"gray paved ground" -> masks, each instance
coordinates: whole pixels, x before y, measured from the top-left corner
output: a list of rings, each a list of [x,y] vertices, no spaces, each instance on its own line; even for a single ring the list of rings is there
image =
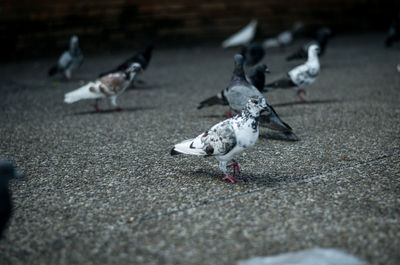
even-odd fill
[[[119,100],[124,112],[93,113],[92,103],[83,101],[69,106],[62,102],[64,93],[79,86],[80,80],[90,80],[100,72],[123,61],[130,54],[87,55],[85,63],[75,77],[77,81],[67,82],[46,78],[46,72],[54,58],[0,65],[1,78],[0,155],[14,161],[26,179],[12,183],[15,212],[4,238],[0,242],[0,264],[232,264],[236,261],[258,255],[269,255],[316,246],[342,248],[373,264],[400,264],[400,104],[400,74],[394,68],[400,61],[400,49],[383,49],[383,35],[336,37],[321,61],[322,70],[318,80],[307,90],[311,104],[298,104],[294,91],[275,91],[266,96],[283,119],[294,128],[301,141],[291,142],[280,140],[277,134],[264,129],[255,147],[238,157],[245,183],[233,184],[221,180],[222,175],[214,158],[201,159],[188,156],[170,157],[169,152],[174,143],[196,135],[223,119],[224,107],[215,107],[199,111],[195,108],[198,102],[225,87],[231,76],[234,50],[225,51],[217,47],[156,50],[150,68],[140,77],[145,83],[127,91]],[[283,57],[296,46],[285,51],[271,50],[265,59],[272,72],[269,81],[300,62],[285,62]]]

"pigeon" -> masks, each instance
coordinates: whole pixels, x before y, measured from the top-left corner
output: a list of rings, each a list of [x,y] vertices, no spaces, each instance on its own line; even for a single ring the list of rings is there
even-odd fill
[[[18,178],[20,177],[16,171],[13,165],[9,162],[4,160],[0,160],[0,239],[2,236],[2,234],[6,227],[11,216],[12,212],[12,208],[11,193],[8,186],[11,179]]]
[[[268,48],[279,47],[284,47],[289,45],[293,42],[294,36],[294,34],[300,31],[304,26],[305,25],[301,22],[296,22],[292,27],[290,30],[283,31],[283,32],[276,36],[277,37],[267,39],[263,42],[263,46],[266,50]]]
[[[385,40],[385,45],[386,47],[390,47],[392,46],[394,42],[396,42],[400,40],[400,13],[393,21],[391,26],[389,29],[387,36]]]
[[[126,88],[132,83],[137,73],[141,71],[142,69],[139,63],[133,63],[130,67],[123,71],[120,71],[106,75],[75,90],[66,94],[65,93],[64,103],[73,103],[80,100],[85,99],[96,99],[96,102],[94,106],[99,113],[98,100],[101,98],[109,97],[111,101],[111,104],[115,107],[116,111],[120,111],[124,109],[118,106],[116,100],[119,95],[123,93]]]
[[[257,20],[252,20],[248,25],[224,41],[223,40],[222,46],[223,48],[227,48],[237,46],[246,45],[250,43],[254,37],[256,32],[257,24],[258,24]]]
[[[294,252],[290,252],[271,256],[250,258],[250,259],[237,262],[237,265],[339,265],[366,265],[366,263],[353,255],[348,254],[344,250],[331,248],[317,248],[313,248]]]
[[[244,62],[245,66],[253,66],[262,60],[262,59],[265,55],[265,51],[261,44],[257,43],[251,43],[251,44],[243,46],[241,51],[240,53],[244,58]]]
[[[289,61],[299,59],[307,59],[308,57],[308,49],[311,45],[315,44],[319,46],[319,51],[318,55],[321,56],[325,53],[326,48],[328,41],[330,38],[332,34],[332,30],[330,28],[326,27],[322,27],[317,30],[315,34],[315,39],[309,42],[301,47],[293,53],[286,57],[286,60]]]
[[[216,95],[201,102],[198,109],[208,106],[219,104],[224,105],[229,105],[230,109],[227,116],[232,117],[232,112],[235,114],[241,112],[247,103],[248,99],[255,96],[264,98],[261,92],[254,86],[248,82],[245,76],[243,68],[243,57],[239,54],[234,55],[235,65],[231,81],[228,87]],[[297,140],[297,138],[292,131],[291,127],[282,121],[276,113],[268,103],[266,103],[270,114],[266,116],[262,115],[260,116],[261,126],[266,127],[273,130],[277,130],[282,132],[286,135],[288,139]],[[269,71],[267,67],[266,68],[263,72]]]
[[[234,155],[244,150],[253,146],[258,138],[259,132],[258,120],[261,111],[269,109],[265,99],[261,97],[254,96],[249,99],[246,104],[241,113],[229,119],[223,121],[215,125],[205,132],[193,139],[186,140],[175,145],[171,150],[171,155],[185,154],[202,156],[206,157],[213,156],[219,161],[219,167],[225,175],[224,180],[228,180],[233,183],[243,180],[233,178],[227,171],[227,163],[232,162],[234,174],[236,173],[240,174],[239,164],[233,159]]]
[[[318,53],[319,49],[318,45],[312,44],[308,49],[308,57],[307,61],[303,64],[296,67],[288,72],[288,76],[275,81],[271,83],[265,85],[264,92],[267,92],[277,88],[295,88],[299,97],[302,102],[307,102],[306,98],[303,98],[302,94],[305,94],[305,90],[301,88],[314,82],[319,74],[320,66],[318,58]]]
[[[295,141],[299,140],[293,131],[293,130],[286,122],[282,121],[272,106],[268,105],[270,109],[270,115],[260,115],[260,124],[262,127],[266,127],[272,130],[280,131],[284,133],[287,139]],[[264,91],[265,79],[265,74],[270,72],[268,68],[265,64],[260,64],[252,69],[250,76],[246,78],[250,83],[260,91]]]
[[[59,58],[57,64],[53,66],[49,69],[48,74],[50,76],[52,76],[59,72],[63,74],[67,79],[71,79],[72,70],[74,70],[81,66],[83,62],[83,58],[84,58],[80,48],[79,47],[79,41],[78,37],[75,35],[71,37],[69,50],[64,52]]]
[[[143,49],[143,50],[137,53],[115,68],[109,71],[100,74],[99,77],[101,77],[114,72],[123,71],[129,67],[133,63],[139,63],[142,69],[146,70],[150,62],[152,56],[152,52],[154,48],[153,44],[147,44]]]

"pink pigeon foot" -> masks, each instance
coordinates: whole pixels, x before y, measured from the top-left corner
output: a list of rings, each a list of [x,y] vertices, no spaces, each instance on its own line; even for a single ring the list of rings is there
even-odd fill
[[[230,111],[229,112],[228,110],[226,114],[228,118],[232,118],[233,117]]]
[[[237,174],[240,174],[240,170],[239,165],[237,162],[234,162],[234,163],[228,166],[228,167],[232,166],[233,167],[233,171],[235,175],[237,170]]]
[[[243,182],[243,180],[239,179],[232,178],[229,174],[226,174],[226,177],[223,178],[223,180],[228,180],[232,183],[239,182]]]
[[[118,107],[115,108],[115,111],[119,111],[117,112],[122,111],[124,110],[124,109],[118,106]]]
[[[304,89],[299,89],[297,92],[297,93],[299,97],[301,102],[306,103],[309,101],[303,97],[302,94],[304,94],[305,96],[306,92]]]

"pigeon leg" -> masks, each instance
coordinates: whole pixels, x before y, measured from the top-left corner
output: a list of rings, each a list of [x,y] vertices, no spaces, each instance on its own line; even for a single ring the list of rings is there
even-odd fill
[[[233,169],[233,173],[236,174],[236,170],[237,170],[237,174],[240,174],[240,170],[239,165],[235,160],[233,160],[233,164],[232,164],[227,167],[231,167],[232,165]]]
[[[299,89],[298,88],[297,93],[299,97],[301,102],[306,103],[308,102],[307,99],[302,96],[303,93],[305,96],[306,92],[304,89]]]
[[[232,118],[233,116],[230,110],[228,110],[226,114],[228,118]]]
[[[232,183],[237,182],[242,182],[243,180],[233,178],[228,174],[227,170],[226,166],[227,168],[227,162],[225,161],[220,161],[219,165],[220,169],[224,172],[225,176],[223,179],[224,180],[228,180]]]
[[[115,108],[115,111],[122,111],[125,110],[121,107],[117,105],[116,100],[117,97],[116,96],[112,96],[110,97],[111,103]]]
[[[98,105],[99,99],[95,99],[95,102],[94,107],[96,112],[101,112],[101,110]]]

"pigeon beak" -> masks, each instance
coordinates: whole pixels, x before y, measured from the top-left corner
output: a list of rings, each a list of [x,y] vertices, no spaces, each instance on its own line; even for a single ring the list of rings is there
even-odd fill
[[[265,73],[270,73],[270,71],[267,67],[265,70]]]

